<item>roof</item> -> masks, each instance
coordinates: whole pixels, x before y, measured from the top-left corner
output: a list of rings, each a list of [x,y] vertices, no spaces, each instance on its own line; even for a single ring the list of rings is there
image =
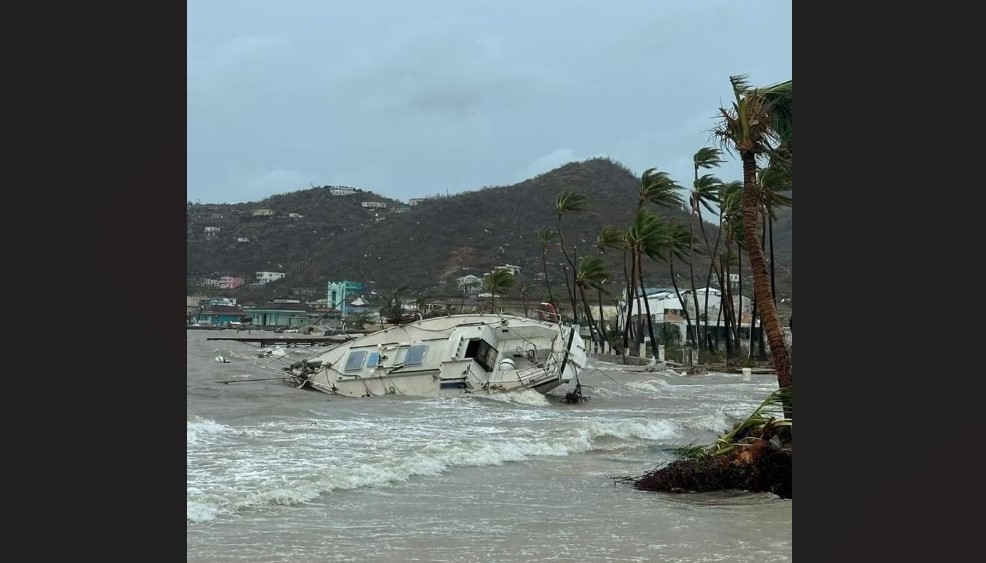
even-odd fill
[[[241,314],[242,310],[238,307],[234,306],[222,305],[215,305],[206,308],[202,311],[205,313],[230,314]]]

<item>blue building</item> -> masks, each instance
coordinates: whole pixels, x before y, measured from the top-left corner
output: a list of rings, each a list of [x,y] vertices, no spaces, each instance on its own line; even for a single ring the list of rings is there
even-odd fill
[[[331,282],[327,284],[327,303],[328,307],[340,311],[342,317],[344,317],[349,313],[348,306],[348,301],[358,297],[364,292],[364,285],[362,282],[340,281],[342,282]]]

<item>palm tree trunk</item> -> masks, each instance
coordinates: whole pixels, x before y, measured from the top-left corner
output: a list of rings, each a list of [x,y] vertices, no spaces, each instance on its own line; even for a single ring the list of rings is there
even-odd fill
[[[756,242],[758,211],[759,207],[755,190],[756,186],[756,162],[754,153],[747,151],[742,153],[744,184],[742,204],[744,227],[756,291],[756,295],[774,366],[777,376],[778,384],[781,389],[793,389],[791,356],[784,339],[779,318],[774,303],[763,253]],[[784,409],[786,417],[792,417],[793,409],[791,403],[786,403]]]
[[[768,214],[765,227],[769,227],[769,242],[770,264],[770,269],[771,291],[773,300],[776,306],[777,296],[775,282],[775,269],[774,248],[773,229],[772,231],[773,220]]]
[[[577,309],[575,305],[575,295],[572,286],[574,280],[571,284],[567,272],[568,272],[567,267],[563,267],[563,273],[566,289],[569,295],[571,306],[572,304],[572,316],[573,320],[577,320]],[[573,269],[573,280],[575,272]]]
[[[720,265],[725,283],[723,287],[723,295],[724,299],[720,302],[723,309],[723,319],[725,327],[725,337],[727,358],[734,358],[733,345],[733,333],[731,327],[733,306],[731,286],[729,279],[728,258],[729,252],[727,243],[727,251],[720,259],[722,263]]]
[[[704,223],[700,220],[700,228],[706,245],[706,249],[710,250],[709,255],[710,259],[709,270],[706,277],[705,288],[708,290],[712,277],[713,272],[715,272],[719,281],[720,292],[722,287],[722,277],[715,265],[715,258],[722,235],[722,216],[720,208],[719,223],[719,229],[714,247],[710,249],[707,234],[705,230]],[[706,290],[704,307],[705,325],[706,332],[708,332],[708,318],[709,294]],[[709,352],[713,351],[710,339],[709,341]],[[716,330],[718,333],[718,319]],[[718,343],[718,334],[716,340]]]
[[[551,285],[549,280],[548,273],[546,255],[546,248],[542,247],[542,258],[543,268],[545,276],[545,283],[546,283],[549,302],[553,305],[555,305],[551,289]]]
[[[624,355],[628,345],[629,333],[626,329],[629,324],[629,317],[631,309],[630,302],[632,294],[634,281],[632,261],[633,259],[633,254],[631,251],[631,269],[629,273],[627,270],[627,252],[624,250],[623,268],[626,281],[627,308],[625,312],[624,325],[621,329],[624,334],[623,340],[624,350]]]
[[[715,336],[715,350],[718,351],[719,350],[720,336],[720,320],[724,323],[723,318],[723,313],[722,300],[720,300],[720,307],[718,308],[716,325]]]
[[[695,281],[694,260],[695,253],[694,220],[695,215],[700,215],[700,210],[696,209],[698,203],[693,201],[692,210],[693,217],[690,223],[690,243],[689,266],[690,279],[694,306],[695,318],[696,322],[694,328],[695,333],[694,346],[696,350],[700,347],[701,341],[699,334],[699,322],[700,318],[699,307]]]
[[[565,241],[561,227],[561,218],[559,215],[557,229],[561,249],[564,257],[572,269],[573,277],[573,283],[577,270],[576,265],[569,256],[565,248]],[[564,271],[566,287],[568,291],[572,308],[573,320],[577,319],[577,311],[576,300],[574,292],[570,286],[567,271]]]
[[[744,301],[742,289],[743,289],[742,276],[742,243],[737,239],[737,269],[738,283],[739,305],[738,322],[734,323],[735,333],[735,340],[737,344],[737,349],[738,353],[742,353],[741,346],[741,332],[744,308],[743,307],[743,301]]]
[[[658,350],[653,327],[653,323],[651,311],[649,305],[649,299],[646,293],[642,272],[642,264],[638,269],[639,282],[644,294],[644,298],[643,300],[646,311],[648,332],[652,351],[652,358],[658,358]]]
[[[597,288],[599,316],[599,330],[602,340],[601,347],[604,353],[605,351],[605,343],[608,343],[609,338],[607,333],[605,319],[603,311],[602,298],[602,290]]]
[[[686,321],[686,330],[687,338],[691,340],[691,333],[687,329],[690,326],[689,321],[689,316],[684,301],[681,297],[679,289],[675,278],[676,278],[673,266],[674,257],[672,256],[669,261],[670,272],[672,283],[676,293],[679,302],[683,307],[682,311]]]
[[[748,356],[751,361],[754,357],[754,326],[757,313],[756,294],[756,287],[753,288],[753,301],[751,313],[749,343],[749,352]]]
[[[631,322],[633,306],[637,299],[636,294],[636,287],[637,265],[638,260],[637,256],[638,250],[631,250],[631,269],[628,281],[629,286],[627,297],[627,308],[625,318],[625,324],[623,332],[623,341],[625,354],[629,350],[630,332],[632,323]]]

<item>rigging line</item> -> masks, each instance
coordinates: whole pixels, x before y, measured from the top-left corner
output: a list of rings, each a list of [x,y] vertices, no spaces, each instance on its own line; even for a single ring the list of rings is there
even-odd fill
[[[615,383],[626,390],[633,392],[630,388],[625,385],[614,379],[608,374],[597,368],[594,368],[585,375],[590,375],[594,372],[597,372],[608,378]]]

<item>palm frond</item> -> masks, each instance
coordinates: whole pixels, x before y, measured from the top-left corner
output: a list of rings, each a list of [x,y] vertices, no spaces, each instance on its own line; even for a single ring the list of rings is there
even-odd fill
[[[697,151],[693,157],[693,162],[696,169],[702,168],[707,169],[719,166],[725,161],[722,158],[722,150],[710,147],[703,147]]]

